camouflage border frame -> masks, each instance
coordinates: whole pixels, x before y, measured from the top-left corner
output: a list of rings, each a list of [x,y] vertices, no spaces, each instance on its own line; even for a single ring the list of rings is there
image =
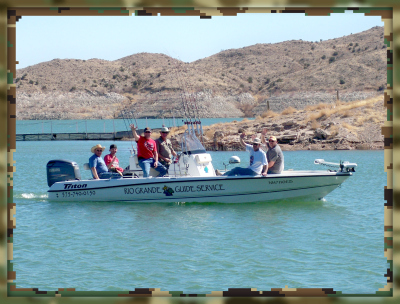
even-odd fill
[[[393,164],[393,97],[393,52],[394,48],[393,39],[393,9],[381,7],[357,8],[335,7],[331,8],[321,7],[279,7],[275,8],[249,7],[150,7],[52,7],[34,8],[18,7],[0,8],[3,18],[7,13],[7,45],[1,40],[2,48],[7,50],[7,70],[5,74],[3,54],[0,68],[2,80],[6,77],[6,86],[1,82],[0,88],[2,105],[6,104],[3,96],[7,95],[6,101],[7,107],[7,198],[6,204],[7,220],[7,297],[89,297],[93,296],[112,297],[211,297],[302,297],[373,296],[377,297],[388,296],[393,296]],[[77,291],[73,288],[60,288],[56,291],[41,291],[36,288],[18,288],[16,281],[16,271],[13,271],[13,231],[16,227],[16,205],[13,201],[13,172],[15,172],[13,154],[16,150],[16,87],[13,83],[16,73],[16,22],[23,16],[158,16],[196,16],[207,19],[217,16],[235,16],[239,13],[300,13],[309,16],[328,16],[332,13],[344,13],[345,9],[371,16],[381,16],[384,23],[384,42],[387,46],[387,87],[384,93],[384,105],[387,109],[387,120],[382,128],[382,133],[384,137],[384,170],[387,174],[387,185],[384,190],[384,198],[386,202],[384,206],[384,253],[390,265],[385,275],[388,284],[373,294],[343,294],[330,288],[273,288],[269,291],[258,291],[254,288],[233,288],[226,291],[214,291],[209,294],[185,294],[181,291],[162,291],[158,288],[137,288],[133,291]],[[2,133],[0,143],[5,143],[5,137]],[[0,25],[4,33],[4,24]],[[397,198],[400,192],[395,192]],[[2,187],[0,193],[3,194]]]

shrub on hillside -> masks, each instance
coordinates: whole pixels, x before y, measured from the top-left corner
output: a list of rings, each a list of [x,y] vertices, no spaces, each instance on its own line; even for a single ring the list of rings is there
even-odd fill
[[[267,111],[262,113],[261,116],[262,118],[275,117],[280,115],[276,113],[271,110],[269,110]]]
[[[294,108],[290,106],[289,107],[285,109],[280,113],[283,115],[293,114],[294,113],[298,111]]]
[[[330,63],[334,62],[335,61],[335,57],[330,57],[329,62]]]

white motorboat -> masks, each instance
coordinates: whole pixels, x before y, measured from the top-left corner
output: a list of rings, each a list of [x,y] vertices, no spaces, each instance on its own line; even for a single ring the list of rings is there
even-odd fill
[[[193,129],[188,128],[182,137],[182,151],[176,161],[169,167],[169,177],[155,177],[159,173],[151,169],[151,177],[143,178],[140,167],[138,166],[136,154],[131,154],[129,167],[127,171],[129,175],[123,177],[97,180],[81,180],[79,168],[75,162],[62,160],[52,160],[47,164],[48,194],[49,200],[64,201],[99,201],[155,203],[176,202],[200,202],[239,203],[273,201],[284,199],[300,199],[313,200],[323,198],[343,183],[355,170],[356,164],[347,162],[339,163],[329,163],[322,160],[315,160],[315,164],[319,164],[336,167],[337,170],[284,171],[280,174],[271,174],[265,177],[259,176],[216,176],[212,161],[211,155],[206,152]]]

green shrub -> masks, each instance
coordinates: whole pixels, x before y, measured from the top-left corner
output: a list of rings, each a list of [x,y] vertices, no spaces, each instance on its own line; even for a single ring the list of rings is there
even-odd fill
[[[334,62],[335,61],[335,57],[330,57],[329,62],[330,63]]]
[[[340,84],[344,84],[346,82],[342,79],[340,79]]]
[[[33,80],[31,80],[30,79],[29,84],[33,84]]]
[[[254,82],[253,81],[253,78],[251,77],[249,77],[247,81],[250,83]]]
[[[333,56],[337,56],[338,54],[338,52],[336,51],[331,55]]]
[[[326,56],[324,55],[320,58],[322,59],[326,59]]]

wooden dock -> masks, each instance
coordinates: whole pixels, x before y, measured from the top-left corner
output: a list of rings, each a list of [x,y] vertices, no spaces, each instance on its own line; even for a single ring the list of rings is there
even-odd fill
[[[132,138],[132,131],[117,131],[119,132],[105,133],[51,133],[29,134],[16,134],[16,141],[38,141],[59,140],[121,140],[124,138]]]

